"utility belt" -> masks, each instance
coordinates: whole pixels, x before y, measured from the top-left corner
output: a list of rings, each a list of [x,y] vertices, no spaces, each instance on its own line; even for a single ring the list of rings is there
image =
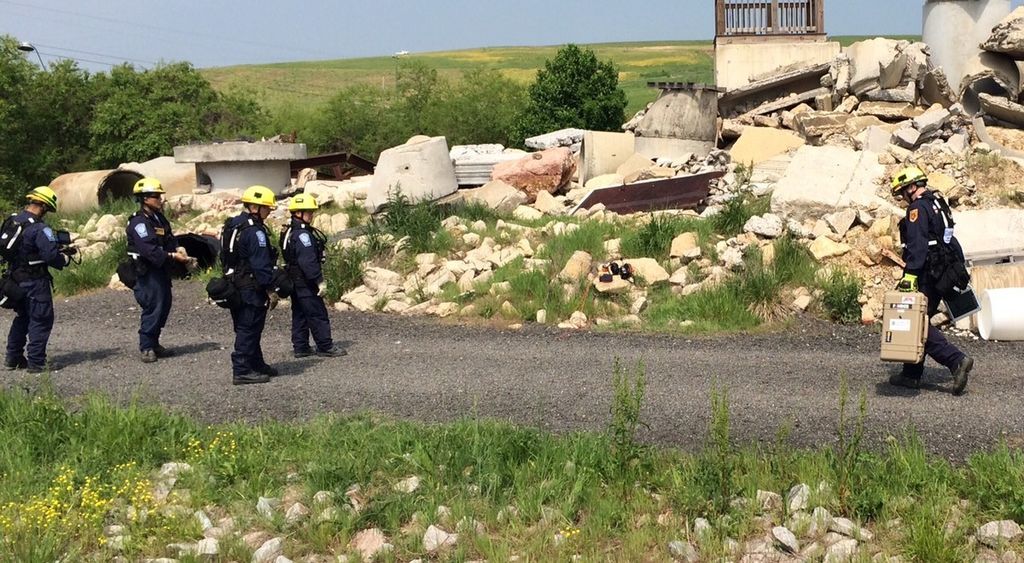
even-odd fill
[[[20,283],[24,282],[51,278],[47,265],[43,260],[31,261],[26,265],[17,267],[12,270],[10,276],[15,282]]]

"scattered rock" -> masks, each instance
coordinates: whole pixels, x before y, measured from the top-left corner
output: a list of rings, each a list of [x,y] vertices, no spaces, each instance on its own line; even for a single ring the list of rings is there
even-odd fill
[[[669,543],[668,548],[670,555],[674,558],[689,563],[695,563],[701,560],[695,547],[688,542],[680,541],[676,540]]]
[[[670,257],[675,258],[695,259],[701,257],[701,250],[698,239],[697,234],[692,232],[687,232],[679,235],[672,240],[670,251]]]
[[[422,540],[424,549],[429,553],[433,553],[444,547],[451,547],[456,545],[458,538],[458,534],[451,534],[431,524],[425,532]]]
[[[274,511],[280,504],[280,500],[276,498],[260,497],[259,498],[256,506],[258,514],[264,518],[269,519],[273,518]]]
[[[1022,529],[1017,523],[1011,520],[1004,520],[1002,521],[992,521],[981,526],[978,530],[977,535],[978,541],[985,545],[992,547],[999,547],[1005,543],[1013,541],[1022,535]]]
[[[383,550],[387,543],[387,539],[383,532],[377,528],[373,528],[359,531],[348,544],[348,549],[359,552],[363,560],[369,561],[373,560],[376,555]]]
[[[562,280],[571,281],[579,280],[588,275],[593,265],[593,258],[589,253],[581,250],[577,250],[571,256],[557,277]]]
[[[747,233],[752,233],[767,238],[778,238],[783,234],[784,230],[783,221],[779,216],[770,213],[762,216],[753,216],[744,224],[743,231]]]
[[[806,509],[808,505],[810,493],[809,487],[805,484],[800,484],[793,487],[787,495],[786,502],[787,509],[791,513],[801,511]]]
[[[781,546],[783,550],[789,553],[795,554],[800,551],[800,547],[796,537],[790,530],[782,526],[776,526],[771,529],[771,534],[776,543]]]
[[[253,554],[252,559],[252,563],[270,563],[275,561],[278,557],[282,555],[282,546],[283,542],[282,538],[273,538],[262,544]]]

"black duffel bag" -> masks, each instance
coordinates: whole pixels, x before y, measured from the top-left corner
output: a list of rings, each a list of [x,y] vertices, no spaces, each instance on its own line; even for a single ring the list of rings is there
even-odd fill
[[[289,298],[293,294],[295,285],[292,277],[286,269],[274,268],[273,283],[275,293],[281,298],[285,299]]]
[[[0,307],[8,309],[15,309],[26,297],[26,290],[7,275],[0,280]]]
[[[970,282],[970,275],[962,257],[952,246],[941,243],[931,246],[926,259],[926,271],[933,288],[940,297],[945,298],[953,295],[955,290],[964,291]]]
[[[233,309],[240,307],[242,303],[241,295],[233,279],[229,277],[216,277],[207,282],[206,289],[209,299],[222,308]]]

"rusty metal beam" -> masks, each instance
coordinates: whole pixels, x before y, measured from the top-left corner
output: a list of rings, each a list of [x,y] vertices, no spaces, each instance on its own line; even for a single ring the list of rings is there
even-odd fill
[[[671,209],[692,209],[697,207],[708,197],[710,190],[710,181],[724,176],[723,170],[694,175],[642,182],[593,190],[572,210],[571,215],[580,209],[586,209],[598,204],[604,204],[606,209],[618,213],[644,212]]]
[[[315,168],[328,166],[335,167],[342,165],[347,165],[367,172],[372,174],[376,166],[374,162],[357,155],[345,152],[338,152],[324,154],[304,159],[291,161],[290,165],[291,171],[296,172],[306,168]]]

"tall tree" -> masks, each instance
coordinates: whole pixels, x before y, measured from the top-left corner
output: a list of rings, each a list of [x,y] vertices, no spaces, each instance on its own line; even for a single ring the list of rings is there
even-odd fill
[[[554,58],[545,62],[544,68],[538,71],[536,81],[529,87],[529,102],[518,123],[517,136],[519,140],[535,135],[566,127],[608,131],[618,130],[625,119],[624,111],[628,101],[623,90],[619,87],[617,70],[611,61],[600,62],[592,50],[569,44],[559,50]]]

